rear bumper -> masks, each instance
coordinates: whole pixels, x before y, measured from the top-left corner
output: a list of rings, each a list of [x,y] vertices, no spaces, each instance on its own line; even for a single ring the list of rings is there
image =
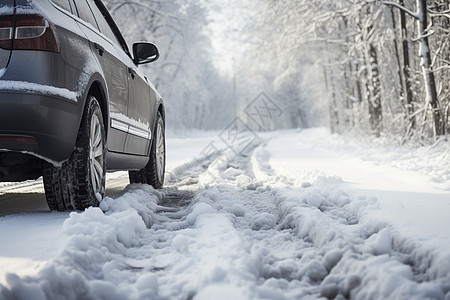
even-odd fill
[[[57,162],[61,162],[69,158],[74,149],[81,117],[81,112],[80,103],[74,101],[60,96],[26,92],[0,90],[0,151],[9,151],[29,153],[46,160]]]

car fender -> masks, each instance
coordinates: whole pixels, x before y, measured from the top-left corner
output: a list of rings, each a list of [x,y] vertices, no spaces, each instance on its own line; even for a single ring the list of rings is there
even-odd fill
[[[162,116],[165,122],[165,111],[164,102],[162,98],[160,97],[158,93],[156,93],[157,96],[154,109],[153,112],[153,119],[152,117],[153,122],[152,129],[152,138],[149,144],[148,153],[149,156],[150,154],[150,153],[153,141],[154,141],[154,134],[156,126],[157,119],[157,115],[161,107]]]
[[[88,96],[91,95],[95,96],[101,107],[105,126],[105,130],[108,131],[109,117],[109,99],[108,88],[105,80],[101,72],[95,72],[90,75],[85,74],[88,79],[84,80],[85,84],[80,84],[79,95],[79,101],[81,102],[81,106],[80,117],[79,121],[81,124],[81,119],[83,116]]]

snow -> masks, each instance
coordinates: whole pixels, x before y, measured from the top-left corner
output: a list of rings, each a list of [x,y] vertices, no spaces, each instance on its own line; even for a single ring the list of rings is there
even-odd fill
[[[33,8],[31,8],[28,6],[17,6],[16,9],[16,13],[19,14],[25,15],[34,14],[40,14],[42,13],[38,10]],[[6,13],[13,13],[13,11],[9,12]]]
[[[145,131],[148,132],[151,130],[150,125],[147,121],[145,124],[140,121],[137,121],[126,116],[124,114],[112,112],[111,114],[110,112],[110,118],[113,119],[118,120],[137,128]]]
[[[62,213],[43,212],[40,207],[0,216],[0,299],[252,299],[313,299],[324,297],[331,299],[450,299],[450,226],[449,167],[442,149],[446,149],[448,142],[443,141],[433,147],[412,149],[387,147],[381,144],[367,144],[354,138],[345,138],[329,134],[327,130],[319,129],[281,131],[273,133],[258,133],[261,141],[248,156],[242,156],[229,149],[220,148],[207,154],[203,150],[212,142],[219,146],[217,134],[198,134],[167,137],[169,180],[164,190],[156,190],[146,185],[127,185],[127,174],[123,172],[108,174],[107,196],[97,208],[90,208],[82,212]],[[0,185],[0,211],[13,195],[23,201],[34,193],[42,196],[42,188],[29,182]],[[440,165],[438,180],[429,165]]]
[[[71,101],[77,102],[77,93],[68,90],[68,89],[34,83],[27,82],[21,81],[12,81],[2,80],[0,83],[0,89],[14,91],[18,91],[35,93],[39,93],[52,96],[56,96],[64,98]]]
[[[398,154],[390,150],[383,153],[381,147],[364,150],[361,145],[353,147],[348,143],[343,145],[341,140],[337,143],[329,138],[328,149],[324,148],[324,143],[319,141],[325,138],[326,133],[317,129],[302,135],[309,140],[309,143],[290,145],[292,155],[285,152],[279,156],[282,146],[287,144],[296,134],[286,135],[280,143],[272,143],[267,150],[274,153],[271,157],[271,164],[275,170],[298,178],[298,169],[315,169],[327,174],[339,175],[357,195],[375,197],[382,210],[373,212],[373,214],[395,223],[407,233],[412,232],[419,238],[425,238],[431,235],[440,240],[438,245],[444,249],[450,247],[450,231],[440,229],[445,228],[450,228],[450,220],[445,218],[448,213],[450,203],[449,182],[450,166],[448,162],[448,143],[440,148],[442,152],[439,156],[435,150],[416,149],[409,157],[400,150]],[[436,183],[435,170],[429,165],[435,165],[440,174],[439,184]],[[343,147],[346,155],[337,155],[331,151],[342,151],[336,147]],[[402,170],[412,168],[415,172]],[[434,200],[430,207],[430,199]],[[424,209],[430,213],[424,214]],[[400,166],[402,169],[391,166]]]
[[[34,14],[41,14],[41,12],[39,10],[25,6],[17,6],[16,9],[16,13],[19,14],[25,15]],[[14,14],[14,10],[13,6],[5,5],[4,6],[0,6],[0,15],[7,15]]]
[[[57,254],[59,248],[63,245],[65,238],[60,230],[55,230],[54,227],[58,227],[67,217],[67,214],[50,214],[46,212],[39,212],[32,215],[11,215],[0,218],[0,226],[2,229],[1,237],[2,242],[0,247],[1,251],[1,262],[0,277],[4,277],[5,273],[13,270],[21,276],[34,274],[33,271],[40,268]],[[54,233],[49,236],[42,235],[45,231]],[[14,230],[5,230],[8,228],[14,228]],[[27,238],[23,239],[17,238],[27,236]],[[18,223],[21,227],[16,227]]]
[[[6,15],[14,13],[14,11],[13,7],[9,6],[5,6],[7,5],[3,6],[0,6],[0,15]]]

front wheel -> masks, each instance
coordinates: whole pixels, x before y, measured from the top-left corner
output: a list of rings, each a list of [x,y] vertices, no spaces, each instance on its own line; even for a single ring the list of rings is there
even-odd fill
[[[165,164],[166,158],[165,133],[165,125],[164,120],[160,112],[158,112],[155,126],[154,131],[154,135],[150,152],[150,158],[148,164],[142,169],[138,171],[129,171],[129,175],[130,183],[145,183],[151,185],[155,188],[158,189],[162,187],[164,183]]]
[[[98,102],[95,97],[89,96],[87,100],[85,111],[81,123],[79,132],[77,137],[76,148],[68,161],[64,163],[61,167],[56,167],[50,164],[45,164],[43,172],[44,186],[48,205],[51,210],[63,211],[76,209],[81,210],[91,206],[98,206],[105,193],[105,182],[106,166],[105,162],[106,150],[106,138],[102,113]]]

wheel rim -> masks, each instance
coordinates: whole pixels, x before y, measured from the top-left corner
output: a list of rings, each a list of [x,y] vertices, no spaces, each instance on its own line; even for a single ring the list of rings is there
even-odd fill
[[[90,170],[90,174],[91,182],[94,194],[101,193],[103,184],[103,155],[104,157],[103,148],[102,131],[101,124],[99,118],[96,114],[93,114],[91,119],[90,138],[89,137],[90,151],[89,158],[90,162],[89,166]]]
[[[161,184],[163,180],[165,161],[165,150],[164,135],[163,126],[162,122],[158,122],[157,130],[156,143],[157,141],[156,150],[156,157],[157,171],[158,179]]]

